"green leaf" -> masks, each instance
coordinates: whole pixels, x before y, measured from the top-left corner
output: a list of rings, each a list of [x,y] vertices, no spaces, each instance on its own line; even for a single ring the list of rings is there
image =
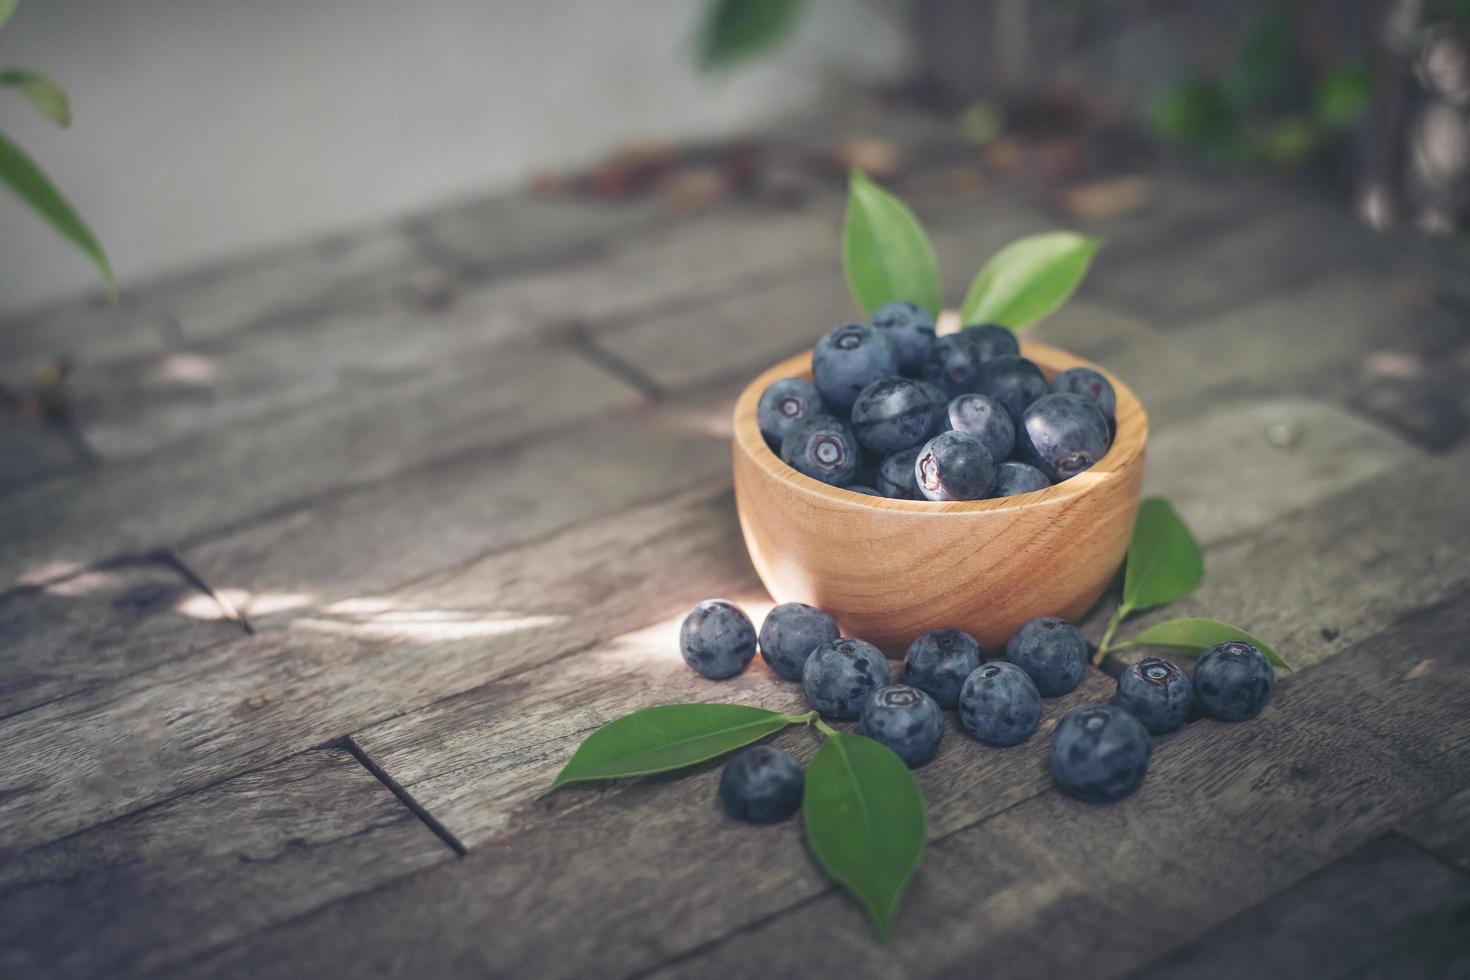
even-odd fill
[[[804,0],[717,0],[711,6],[701,40],[701,66],[705,69],[725,68],[754,56],[774,46],[786,36],[795,24]]]
[[[1015,329],[1020,329],[1045,317],[1065,303],[1081,282],[1100,243],[1094,239],[1063,230],[1021,238],[1002,249],[983,266],[969,288],[962,308],[961,319],[965,324],[996,323]]]
[[[1293,35],[1290,23],[1280,11],[1273,10],[1261,17],[1245,40],[1222,82],[1222,91],[1227,101],[1238,110],[1243,111],[1257,107],[1280,89],[1286,77],[1292,55]]]
[[[32,161],[16,146],[0,134],[0,179],[53,226],[59,233],[86,254],[93,262],[111,297],[116,298],[116,282],[105,254],[91,231],[61,194]]]
[[[1372,97],[1373,79],[1368,69],[1362,66],[1348,66],[1334,69],[1318,82],[1316,94],[1316,117],[1318,122],[1326,127],[1341,128],[1351,125],[1366,109]]]
[[[64,128],[69,127],[72,120],[70,101],[67,91],[48,77],[39,73],[18,69],[0,70],[0,86],[17,88],[42,116]]]
[[[933,249],[920,223],[909,208],[854,168],[850,175],[849,193],[843,235],[843,263],[847,282],[857,304],[865,315],[888,301],[913,301],[933,315],[938,315],[942,297],[939,270]]]
[[[1291,671],[1292,667],[1269,646],[1244,630],[1208,618],[1183,618],[1158,623],[1129,640],[1116,644],[1114,649],[1139,646],[1162,647],[1197,652],[1201,652],[1219,643],[1231,641],[1241,641],[1257,646],[1274,666]]]
[[[886,746],[862,736],[839,732],[829,735],[807,768],[802,813],[808,843],[823,871],[863,904],[882,942],[892,935],[892,918],[907,882],[920,863],[927,834],[927,820],[923,799],[907,765]]]
[[[571,782],[628,777],[672,770],[697,764],[758,740],[782,729],[795,720],[789,716],[758,708],[731,704],[676,704],[645,708],[607,723],[586,738],[550,786],[552,790]]]
[[[1168,502],[1161,498],[1151,498],[1141,502],[1127,556],[1122,603],[1128,612],[1144,610],[1187,596],[1197,588],[1203,578],[1203,562],[1201,554],[1189,530]]]
[[[3,27],[11,17],[19,6],[20,0],[0,0],[0,27]]]

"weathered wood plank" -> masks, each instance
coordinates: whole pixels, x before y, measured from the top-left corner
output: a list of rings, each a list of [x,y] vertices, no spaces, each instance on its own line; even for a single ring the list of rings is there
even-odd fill
[[[1134,975],[1138,980],[1161,980],[1172,977],[1205,980],[1260,976],[1347,977],[1386,966],[1393,976],[1425,975],[1452,976],[1470,972],[1470,943],[1464,934],[1464,919],[1470,912],[1470,877],[1439,861],[1398,835],[1390,834],[1367,844],[1219,926]]]
[[[152,560],[85,572],[55,584],[0,596],[0,717],[5,717],[78,690],[240,637],[241,628],[213,598],[185,579],[178,569],[162,561]]]
[[[321,905],[453,857],[453,852],[345,750],[313,750],[144,812],[0,862],[0,971],[10,978],[117,977],[138,975],[284,922]]]
[[[119,554],[154,549],[216,533],[271,511],[281,511],[352,485],[368,485],[433,458],[448,458],[473,447],[484,457],[500,446],[640,399],[636,392],[570,353],[532,347],[500,351],[475,372],[459,376],[449,389],[435,378],[418,379],[401,391],[363,389],[354,397],[322,406],[320,410],[230,431],[226,437],[186,441],[146,459],[99,468],[72,479],[62,488],[41,485],[9,495],[3,518],[7,546],[0,558],[0,582],[10,586],[57,562],[88,563]]]
[[[797,826],[740,827],[717,813],[714,767],[681,779],[650,780],[607,795],[594,789],[551,798],[544,806],[568,806],[568,813],[540,830],[471,853],[452,867],[336,904],[272,933],[219,952],[205,964],[214,975],[296,975],[326,964],[373,963],[392,951],[433,972],[565,976],[632,973],[671,961],[669,975],[780,976],[810,969],[813,936],[821,936],[824,968],[867,977],[966,971],[982,956],[989,972],[1034,976],[1064,969],[1108,976],[1148,959],[1381,833],[1393,820],[1469,777],[1470,653],[1446,646],[1470,624],[1470,607],[1449,603],[1351,652],[1282,682],[1273,706],[1249,725],[1200,722],[1159,741],[1153,773],[1139,794],[1117,807],[1088,807],[1047,790],[993,808],[946,798],[950,783],[987,781],[992,766],[1022,766],[996,787],[1029,779],[1044,784],[1044,739],[1009,753],[952,740],[947,748],[967,755],[964,776],[930,766],[918,772],[940,835],[899,917],[899,938],[891,948],[876,947],[851,904],[826,888],[803,854]],[[804,755],[813,748],[810,734],[795,731],[777,740]],[[1412,670],[1430,649],[1447,651],[1430,675]]]
[[[899,942],[875,950],[850,906],[834,894],[786,913],[679,964],[679,970],[719,975],[725,967],[779,974],[794,964],[799,934],[828,936],[827,963],[860,976],[952,972],[982,956],[1008,976],[1047,976],[1078,971],[1108,977],[1133,969],[1382,833],[1401,816],[1469,776],[1464,749],[1470,734],[1464,711],[1470,695],[1470,657],[1457,650],[1430,672],[1415,672],[1416,665],[1470,623],[1470,607],[1447,603],[1307,672],[1282,681],[1273,705],[1248,725],[1199,722],[1158,744],[1148,781],[1126,804],[1091,807],[1050,791],[936,844],[898,921]]]
[[[1406,820],[1399,828],[1399,832],[1444,859],[1470,872],[1470,787],[1452,795]]]
[[[0,402],[0,494],[36,480],[78,471],[87,465],[57,431],[36,422],[17,417]]]

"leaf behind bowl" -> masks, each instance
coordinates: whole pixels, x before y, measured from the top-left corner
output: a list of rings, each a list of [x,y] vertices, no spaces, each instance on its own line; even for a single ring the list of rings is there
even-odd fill
[[[924,230],[910,209],[859,171],[853,170],[850,175],[848,202],[843,232],[843,265],[850,290],[863,313],[870,314],[878,307],[893,301],[911,301],[937,317],[942,297],[937,260]]]
[[[964,324],[995,323],[1017,330],[1044,318],[1065,303],[1082,281],[1100,244],[1098,240],[1067,231],[1056,231],[1020,238],[996,253],[980,270],[967,292],[961,313]]]
[[[675,704],[645,708],[609,722],[587,737],[555,779],[549,791],[571,782],[628,777],[667,771],[697,764],[758,740],[793,723],[792,717],[763,709],[735,704]]]
[[[802,810],[808,844],[824,872],[861,902],[882,942],[891,936],[893,915],[906,884],[921,860],[927,834],[927,819],[923,799],[908,766],[886,746],[866,737],[840,732],[828,736],[808,766]]]

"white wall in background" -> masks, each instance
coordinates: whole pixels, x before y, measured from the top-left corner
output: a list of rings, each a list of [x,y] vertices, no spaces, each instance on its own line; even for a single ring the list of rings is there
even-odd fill
[[[255,0],[26,0],[0,36],[0,62],[45,70],[71,90],[77,121],[64,133],[39,120],[16,95],[0,91],[0,127],[31,152],[90,222],[110,254],[121,282],[304,236],[335,231],[518,182],[542,166],[586,161],[626,139],[725,134],[805,108],[857,81],[900,77],[911,63],[902,1],[817,0],[781,52],[731,75],[702,76],[694,68],[694,42],[706,0]],[[89,265],[8,195],[0,192],[0,309],[13,310],[95,285]]]

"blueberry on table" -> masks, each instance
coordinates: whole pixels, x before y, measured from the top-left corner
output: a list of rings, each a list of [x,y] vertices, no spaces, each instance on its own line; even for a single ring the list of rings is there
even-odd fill
[[[1016,665],[1005,662],[984,663],[969,675],[962,687],[959,700],[959,717],[962,724],[974,737],[992,746],[1007,747],[1023,743],[1038,729],[1041,715],[1041,697],[1030,677]]]
[[[823,610],[803,603],[785,603],[773,608],[762,623],[759,634],[759,645],[761,656],[776,674],[786,680],[800,681],[806,660],[815,648],[840,637],[840,630],[834,618]]]
[[[995,483],[995,465],[990,453],[979,439],[963,432],[949,431],[936,436],[923,446],[915,461],[915,478],[920,492],[927,500],[942,501],[983,499],[989,495]]]
[[[1087,802],[1100,803],[1116,801],[1132,793],[1142,782],[1146,774],[1151,751],[1150,736],[1140,721],[1128,712],[1114,705],[1098,705],[1072,710],[1060,720],[1052,736],[1051,761],[1054,776],[1064,791]]]
[[[1018,339],[1012,330],[997,324],[973,324],[965,327],[962,333],[975,347],[982,361],[987,361],[1003,356],[1018,356],[1020,352]]]
[[[812,358],[814,383],[825,403],[834,411],[848,413],[860,392],[871,382],[899,374],[896,350],[888,334],[868,324],[851,324],[835,328],[823,336],[814,347]]]
[[[1109,427],[1100,410],[1083,396],[1067,393],[1051,393],[1037,400],[1025,410],[1018,434],[1019,453],[1055,482],[1061,482],[1090,468],[1105,456],[1110,444]]]
[[[973,636],[959,629],[939,629],[924,634],[914,640],[907,650],[902,673],[904,682],[929,694],[942,709],[952,709],[958,706],[961,689],[966,679],[980,666],[982,658],[981,647]]]
[[[1051,487],[1052,483],[1040,470],[1029,464],[1017,461],[1005,461],[997,466],[996,484],[991,495],[996,498],[1013,496]]]
[[[796,761],[784,751],[768,746],[756,746],[742,750],[726,764],[719,782],[719,793],[726,811],[736,819],[759,824],[779,822],[793,815],[799,807],[804,789],[804,773]]]
[[[1111,382],[1098,371],[1084,367],[1074,367],[1058,373],[1051,381],[1050,387],[1053,392],[1065,392],[1080,395],[1093,402],[1099,409],[1107,420],[1112,421],[1116,414],[1116,394]]]
[[[935,327],[933,317],[925,310],[911,302],[899,301],[885,304],[874,311],[870,318],[870,323],[887,334],[895,348],[899,368],[904,374],[912,375],[921,370],[926,362],[935,339]]]
[[[923,379],[935,384],[950,398],[975,390],[981,364],[980,356],[969,339],[962,334],[950,334],[936,339],[923,370]]]
[[[852,428],[859,442],[870,451],[885,455],[919,445],[928,437],[933,423],[932,403],[928,394],[915,381],[895,376],[874,381],[863,389],[854,403],[851,412]]]
[[[911,767],[919,766],[933,758],[938,748],[943,731],[943,717],[939,706],[931,696],[921,690],[901,683],[880,688],[869,696],[861,708],[858,732],[885,745]]]
[[[1201,655],[1195,667],[1193,684],[1196,698],[1205,713],[1220,720],[1239,721],[1255,717],[1269,700],[1274,689],[1274,671],[1264,654],[1254,645],[1239,641],[1229,641],[1213,646]]]
[[[799,421],[791,426],[781,444],[780,456],[788,465],[807,476],[825,483],[839,486],[851,481],[857,472],[861,460],[860,449],[855,436],[847,424],[832,416],[818,415]]]
[[[883,459],[877,471],[877,488],[884,497],[895,499],[923,499],[917,483],[915,463],[920,451],[919,446],[911,449],[903,450]]]
[[[860,639],[844,638],[822,644],[809,654],[803,670],[803,684],[809,705],[823,715],[838,720],[853,720],[858,718],[863,703],[871,693],[889,683],[889,670],[886,658],[876,647]]]
[[[713,599],[700,602],[684,619],[680,632],[680,649],[686,663],[702,676],[717,680],[729,678],[741,672],[756,653],[756,632],[748,616],[739,608],[726,600]]]
[[[1018,426],[1024,412],[1028,406],[1048,392],[1047,382],[1040,368],[1033,362],[1017,355],[1002,355],[982,363],[973,390],[990,397],[1003,404]]]
[[[1005,460],[1013,451],[1016,435],[1015,424],[1006,408],[997,401],[987,396],[973,393],[958,395],[947,404],[945,422],[947,429],[966,433],[974,436],[985,445],[993,460]]]
[[[1006,658],[1029,675],[1044,698],[1068,693],[1076,688],[1084,675],[1089,656],[1088,643],[1079,628],[1056,617],[1041,617],[1025,623],[1007,642]]]
[[[1127,667],[1117,680],[1116,704],[1136,716],[1150,734],[1160,734],[1175,730],[1183,724],[1195,700],[1193,686],[1188,675],[1178,666],[1166,660],[1150,657]]]
[[[777,448],[792,424],[802,419],[828,413],[815,386],[804,378],[784,378],[771,383],[761,395],[757,405],[757,418],[759,427],[765,438]]]

